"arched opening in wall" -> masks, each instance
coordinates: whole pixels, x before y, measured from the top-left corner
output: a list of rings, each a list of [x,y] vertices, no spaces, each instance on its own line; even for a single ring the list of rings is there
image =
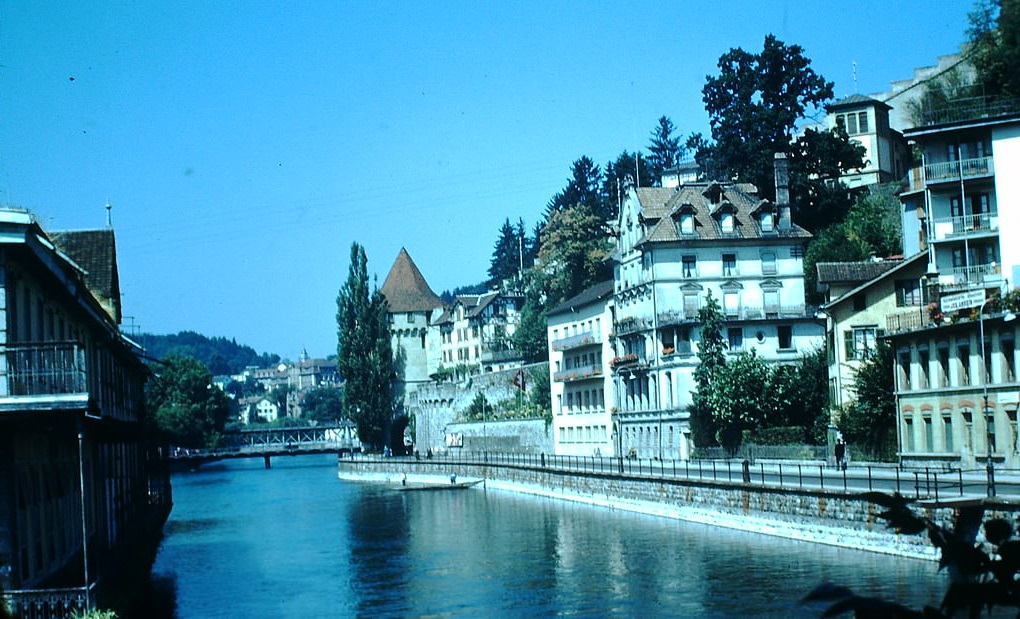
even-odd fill
[[[396,456],[401,455],[409,455],[413,453],[413,438],[408,431],[410,419],[407,414],[402,414],[392,419],[389,435],[391,452]]]

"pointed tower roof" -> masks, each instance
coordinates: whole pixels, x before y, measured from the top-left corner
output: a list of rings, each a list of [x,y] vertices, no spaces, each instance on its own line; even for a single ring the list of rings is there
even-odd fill
[[[431,289],[405,248],[401,249],[381,289],[382,293],[387,300],[390,312],[402,312],[425,311],[442,306],[442,301]]]

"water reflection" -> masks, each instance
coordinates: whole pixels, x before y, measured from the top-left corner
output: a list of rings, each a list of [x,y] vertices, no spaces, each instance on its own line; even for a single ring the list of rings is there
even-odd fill
[[[934,564],[769,538],[664,519],[482,489],[400,493],[377,486],[338,482],[332,460],[289,467],[282,461],[269,470],[237,463],[174,478],[176,506],[155,569],[156,576],[171,583],[179,619],[204,617],[469,616],[653,616],[722,617],[750,616],[819,617],[821,608],[800,606],[798,600],[821,581],[832,580],[864,593],[896,599],[916,607],[939,598],[944,584]]]

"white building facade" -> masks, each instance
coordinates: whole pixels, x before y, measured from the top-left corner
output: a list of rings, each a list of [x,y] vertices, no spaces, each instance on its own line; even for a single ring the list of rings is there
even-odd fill
[[[609,369],[613,353],[608,337],[612,322],[612,309],[613,281],[608,281],[592,287],[547,312],[551,402],[553,417],[553,443],[556,455],[597,456],[618,456],[619,432],[615,425],[615,411],[611,405],[612,379]]]
[[[777,160],[777,203],[759,198],[753,186],[727,183],[686,183],[675,187],[631,188],[620,212],[618,246],[614,258],[615,278],[612,375],[615,412],[622,454],[644,458],[687,459],[692,448],[688,412],[696,386],[693,373],[698,363],[699,324],[696,317],[710,295],[717,300],[723,314],[724,330],[730,354],[753,350],[768,363],[792,363],[823,345],[824,329],[805,302],[803,268],[804,247],[811,234],[791,222],[784,157]]]

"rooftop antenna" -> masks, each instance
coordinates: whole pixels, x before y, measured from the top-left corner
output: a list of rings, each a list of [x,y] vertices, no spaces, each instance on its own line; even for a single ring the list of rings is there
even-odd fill
[[[107,212],[106,221],[106,228],[112,228],[112,205],[108,199],[105,206]]]
[[[854,94],[859,94],[858,84],[857,77],[857,62],[853,60],[852,66],[852,70],[854,89]]]

